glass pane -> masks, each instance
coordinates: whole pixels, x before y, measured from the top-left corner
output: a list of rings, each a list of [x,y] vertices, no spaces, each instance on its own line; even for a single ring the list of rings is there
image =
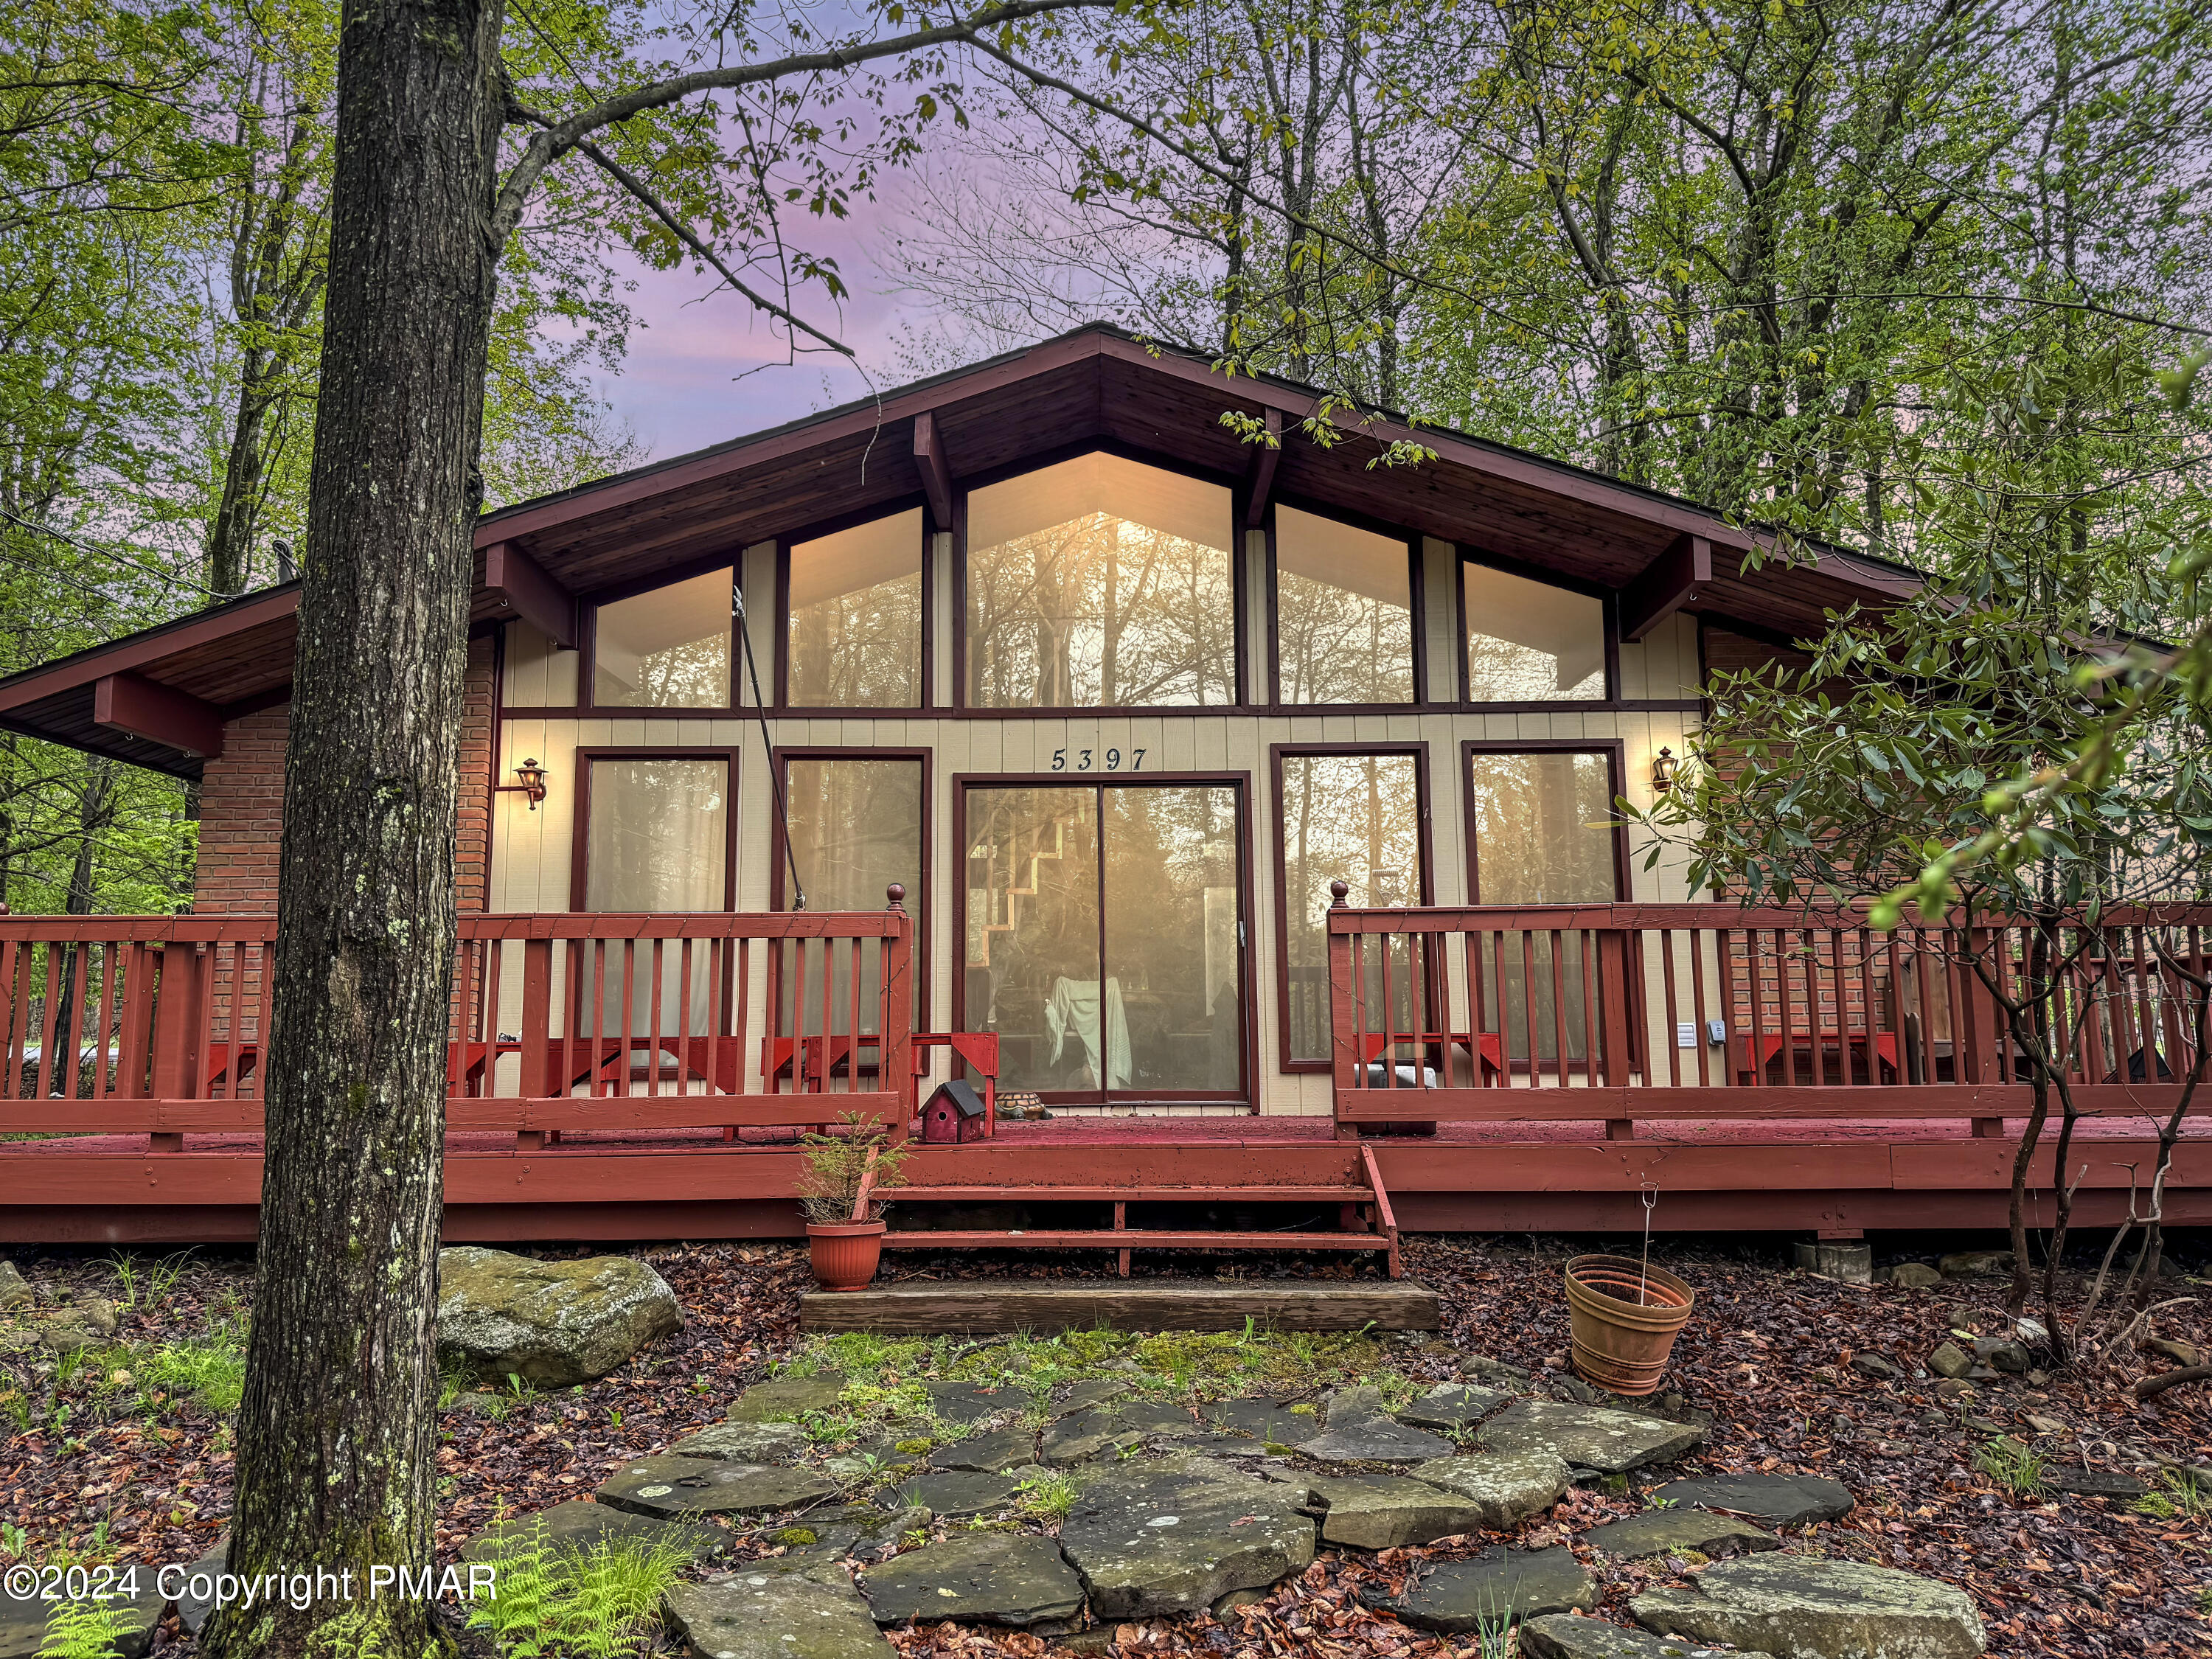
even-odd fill
[[[915,509],[791,547],[787,671],[788,702],[797,707],[920,707],[921,701],[922,514]]]
[[[1095,788],[975,788],[966,795],[966,877],[965,1015],[969,1029],[1001,1033],[1000,1090],[1098,1091],[1114,1072],[1114,1087],[1127,1081],[1127,1031],[1108,1034],[1099,963],[1097,792]]]
[[[1276,510],[1279,701],[1284,703],[1401,703],[1413,702],[1413,639],[1408,544],[1279,505]]]
[[[653,913],[720,910],[726,907],[729,769],[722,759],[593,759],[592,763],[586,855],[586,909],[594,911]],[[623,1030],[623,949],[616,942],[602,946],[596,971],[586,968],[575,1031],[582,1035]],[[629,1035],[647,1035],[651,1030],[653,981],[652,945],[641,943],[631,954]],[[673,942],[661,948],[660,1035],[677,1032],[685,951]],[[710,977],[704,954],[694,950],[689,1027],[695,1033],[709,1030]],[[633,1076],[624,1086],[642,1086],[658,1073],[646,1054],[629,1055]]]
[[[1549,752],[1475,753],[1470,760],[1477,902],[1487,905],[1610,903],[1619,897],[1610,765],[1601,753]],[[1503,978],[1493,951],[1481,963],[1486,1029],[1504,1030],[1508,1058],[1527,1065],[1533,1050],[1538,1063],[1558,1064],[1564,1024],[1567,1060],[1579,1063],[1587,1054],[1585,974],[1595,975],[1595,963],[1586,963],[1580,934],[1564,935],[1555,966],[1551,936],[1504,935]]]
[[[1104,792],[1105,892],[1103,1010],[1110,1086],[1146,1092],[1233,1091],[1239,1087],[1241,1023],[1236,793],[1231,787],[1108,787]]]
[[[1470,760],[1478,902],[1489,906],[1613,902],[1618,896],[1612,785],[1607,757],[1596,752],[1474,753]]]
[[[731,670],[732,568],[727,567],[597,608],[594,645],[593,698],[600,707],[727,708],[732,706]]]
[[[1606,696],[1604,616],[1601,600],[1468,562],[1462,566],[1463,614],[1466,617],[1470,702],[1512,702],[1601,700]]]
[[[592,766],[586,850],[586,909],[595,911],[637,912],[713,911],[726,908],[728,815],[727,762],[719,759],[593,759]]]
[[[1329,1057],[1328,975],[1326,921],[1331,881],[1343,879],[1350,887],[1346,902],[1358,907],[1411,906],[1421,902],[1418,762],[1413,756],[1291,756],[1284,757],[1281,793],[1287,934],[1285,941],[1290,1000],[1286,1018],[1292,1059],[1325,1060]],[[1390,963],[1394,997],[1414,981],[1402,957]],[[1367,963],[1368,983],[1380,987],[1380,960]]]
[[[1236,665],[1230,492],[1224,488],[1108,455],[1093,453],[973,491],[967,499],[966,701],[975,707],[1217,706],[1233,702]]]
[[[886,887],[895,881],[906,886],[908,911],[919,921],[921,887],[922,767],[919,759],[855,758],[793,758],[787,764],[786,787],[792,856],[810,911],[881,910],[887,903]],[[832,953],[832,1031],[879,1030],[880,950],[869,941],[860,954],[860,1016],[857,1029],[848,1018],[852,991],[849,947],[840,945]],[[804,1030],[822,1028],[819,945],[806,946],[810,997],[799,1012]],[[787,947],[781,981],[782,1033],[790,1035],[799,972],[793,947]]]

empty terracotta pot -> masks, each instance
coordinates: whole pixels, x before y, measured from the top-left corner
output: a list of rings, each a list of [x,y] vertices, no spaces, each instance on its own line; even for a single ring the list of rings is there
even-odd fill
[[[826,1291],[851,1291],[862,1290],[872,1280],[878,1265],[886,1223],[878,1220],[862,1223],[808,1224],[811,1264],[818,1282]]]
[[[1571,1314],[1572,1360],[1576,1369],[1593,1383],[1623,1395],[1645,1395],[1657,1389],[1676,1336],[1693,1310],[1694,1291],[1680,1279],[1658,1267],[1645,1268],[1636,1259],[1601,1255],[1577,1256],[1565,1264],[1565,1280]]]

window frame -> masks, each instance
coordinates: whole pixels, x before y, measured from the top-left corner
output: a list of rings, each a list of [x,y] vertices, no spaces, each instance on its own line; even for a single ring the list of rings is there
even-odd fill
[[[1261,1114],[1257,1009],[1255,1000],[1255,915],[1252,773],[1225,769],[1175,772],[1103,774],[962,772],[951,775],[951,842],[964,861],[968,844],[967,797],[970,787],[1060,787],[1099,789],[1180,784],[1228,787],[1235,791],[1238,817],[1237,849],[1240,938],[1238,996],[1245,1025],[1239,1048],[1240,1081],[1237,1091],[1044,1091],[1054,1097],[1047,1103],[1104,1109],[1110,1106],[1238,1105],[1249,1115]],[[954,964],[951,990],[951,1030],[967,1030],[966,990],[967,886],[964,870],[952,884],[957,900],[953,920]]]
[[[1459,780],[1469,907],[1480,906],[1480,852],[1471,761],[1477,754],[1581,753],[1601,755],[1607,761],[1609,783],[1608,804],[1625,794],[1626,743],[1619,738],[1555,738],[1508,740],[1467,739],[1459,744]],[[1616,821],[1610,830],[1616,895],[1610,903],[1633,903],[1632,860],[1626,823]]]
[[[587,898],[592,763],[602,760],[723,760],[727,769],[729,799],[726,815],[725,888],[721,912],[735,911],[740,827],[737,796],[742,782],[741,750],[738,746],[702,745],[663,746],[628,744],[610,746],[578,746],[573,750],[575,782],[572,842],[569,911],[585,914]]]
[[[1291,1044],[1287,838],[1286,802],[1284,789],[1284,761],[1314,757],[1412,757],[1416,764],[1419,905],[1434,904],[1434,831],[1428,742],[1425,739],[1397,742],[1280,743],[1269,746],[1274,814],[1274,946],[1279,1073],[1288,1074],[1326,1074],[1334,1069],[1331,1059],[1308,1060],[1293,1057]]]
[[[1640,708],[1675,709],[1697,706],[1675,701],[1625,702],[1620,699],[1620,642],[1618,590],[1565,575],[1463,544],[1455,544],[1455,648],[1457,659],[1456,709],[1464,713],[1535,714]],[[1472,698],[1471,667],[1465,610],[1465,568],[1472,565],[1601,601],[1605,692],[1600,698],[1478,702]]]
[[[873,760],[919,761],[921,769],[921,801],[920,890],[908,895],[904,906],[914,924],[911,1006],[916,1032],[927,1031],[933,976],[929,970],[933,864],[933,797],[931,790],[934,750],[927,747],[853,747],[817,744],[776,745],[770,753],[776,789],[784,803],[789,800],[788,763],[792,760]],[[770,875],[769,908],[778,913],[787,910],[789,865],[785,812],[772,812],[769,829]],[[770,951],[770,1010],[779,1006],[774,977],[781,953]]]
[[[780,715],[819,718],[872,718],[922,715],[939,708],[933,699],[935,544],[943,526],[937,524],[925,495],[915,494],[892,502],[839,514],[774,538],[774,640],[770,682],[771,712]],[[920,701],[913,704],[798,705],[788,699],[791,559],[793,547],[878,520],[894,517],[919,508],[921,514]]]
[[[1278,491],[1269,501],[1263,526],[1266,539],[1267,678],[1263,712],[1279,717],[1373,713],[1396,713],[1436,707],[1430,697],[1426,634],[1427,596],[1425,591],[1422,535],[1404,526],[1294,493]],[[1277,509],[1285,506],[1311,516],[1405,544],[1407,555],[1413,700],[1401,702],[1282,702],[1280,696],[1280,606]]]
[[[1247,518],[1250,480],[1111,440],[1085,440],[1003,466],[960,477],[954,484],[951,618],[951,695],[945,710],[956,717],[973,719],[1068,719],[1091,716],[1148,717],[1218,715],[1231,712],[1255,713],[1247,681],[1250,653],[1248,639]],[[972,491],[1092,454],[1105,455],[1223,488],[1230,495],[1230,567],[1235,642],[1231,700],[1223,703],[1006,708],[973,705],[969,702],[968,648],[969,502]]]
[[[501,715],[568,719],[691,719],[757,713],[743,698],[743,662],[733,610],[730,623],[732,703],[722,707],[683,706],[601,705],[594,702],[599,608],[726,568],[732,569],[733,595],[743,580],[743,550],[737,548],[690,560],[645,577],[578,595],[578,702],[573,706],[502,706]]]

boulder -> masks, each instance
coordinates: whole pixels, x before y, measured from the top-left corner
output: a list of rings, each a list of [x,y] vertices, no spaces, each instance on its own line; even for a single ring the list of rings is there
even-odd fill
[[[1950,1380],[1963,1380],[1974,1367],[1974,1362],[1971,1355],[1953,1342],[1947,1341],[1939,1345],[1930,1354],[1927,1362],[1929,1370],[1939,1377]]]
[[[204,1555],[187,1568],[182,1583],[173,1585],[177,1593],[173,1598],[180,1624],[186,1634],[197,1637],[214,1611],[216,1581],[228,1567],[228,1537],[227,1532],[219,1535],[213,1546]],[[596,1508],[599,1506],[582,1503],[576,1507]]]
[[[1460,1535],[1486,1525],[1481,1508],[1441,1487],[1416,1480],[1382,1477],[1308,1477],[1305,1481],[1310,1502],[1323,1509],[1320,1535],[1325,1542],[1376,1551]]]
[[[37,1300],[35,1294],[12,1261],[0,1258],[0,1311],[30,1305]]]
[[[1086,1483],[1060,1530],[1060,1547],[1086,1584],[1094,1613],[1103,1620],[1203,1612],[1231,1591],[1267,1586],[1310,1564],[1315,1554],[1315,1522],[1299,1510],[1303,1486],[1257,1481],[1200,1458],[1116,1464]]]
[[[1036,1436],[1028,1429],[1009,1429],[991,1432],[939,1447],[930,1456],[931,1466],[939,1469],[975,1471],[994,1474],[1036,1462]]]
[[[1299,1447],[1306,1455],[1332,1462],[1369,1462],[1412,1463],[1450,1455],[1454,1449],[1449,1441],[1398,1421],[1386,1411],[1379,1389],[1357,1385],[1332,1391],[1324,1402],[1326,1419],[1324,1431]]]
[[[741,1392],[725,1413],[731,1422],[792,1422],[809,1413],[831,1410],[838,1404],[848,1380],[842,1372],[826,1371],[807,1376],[780,1377],[753,1385]]]
[[[62,1303],[36,1305],[17,1313],[21,1333],[29,1338],[28,1344],[57,1353],[66,1353],[103,1346],[115,1336],[120,1321],[112,1303],[100,1297],[85,1297]]]
[[[730,1534],[714,1525],[653,1518],[588,1500],[572,1500],[531,1515],[516,1516],[496,1523],[464,1543],[459,1553],[464,1560],[489,1559],[506,1540],[542,1529],[548,1547],[558,1553],[585,1553],[602,1542],[664,1543],[683,1548],[688,1559],[702,1559],[726,1554],[732,1543]]]
[[[1594,1607],[1600,1591],[1596,1582],[1565,1547],[1556,1547],[1535,1551],[1492,1549],[1476,1558],[1418,1568],[1408,1575],[1404,1589],[1392,1594],[1370,1587],[1361,1591],[1364,1602],[1418,1628],[1449,1634],[1462,1634],[1543,1615]]]
[[[1948,1279],[1973,1279],[2009,1276],[2014,1270],[2014,1258],[2010,1250],[1977,1250],[1948,1254],[1939,1259],[1937,1269],[1942,1278]]]
[[[725,1422],[711,1425],[670,1447],[671,1455],[756,1464],[795,1462],[807,1451],[811,1443],[804,1430],[793,1423]]]
[[[1022,1626],[1062,1625],[1079,1617],[1085,1603],[1084,1584],[1052,1540],[1038,1536],[1003,1533],[965,1533],[901,1554],[863,1573],[859,1585],[878,1624],[956,1620]]]
[[[106,1604],[118,1614],[112,1629],[112,1645],[104,1651],[120,1655],[122,1659],[141,1659],[149,1650],[168,1600],[154,1583],[155,1573],[143,1571],[139,1575],[140,1594],[128,1600],[119,1598]],[[56,1603],[42,1599],[20,1597],[11,1590],[0,1588],[0,1659],[35,1659],[45,1648],[51,1616]]]
[[[1886,1281],[1899,1287],[1911,1289],[1930,1289],[1944,1283],[1944,1275],[1936,1267],[1919,1262],[1899,1263],[1887,1270]]]
[[[1870,1352],[1861,1352],[1854,1355],[1850,1362],[1851,1368],[1862,1375],[1878,1380],[1887,1380],[1899,1377],[1903,1374],[1900,1368],[1881,1355]]]
[[[1550,1451],[1571,1465],[1619,1474],[1645,1464],[1673,1461],[1705,1441],[1705,1428],[1608,1408],[1541,1401],[1517,1401],[1480,1426],[1476,1435],[1482,1444],[1499,1452]]]
[[[1654,1496],[1659,1502],[1746,1516],[1771,1527],[1803,1526],[1842,1516],[1856,1505],[1849,1488],[1832,1480],[1811,1475],[1750,1473],[1673,1481],[1658,1488]]]
[[[1012,1506],[1018,1501],[1022,1481],[1003,1474],[973,1472],[941,1472],[922,1474],[893,1489],[892,1498],[905,1505],[927,1509],[934,1516],[957,1518],[998,1513]]]
[[[878,1630],[869,1607],[837,1569],[820,1573],[743,1571],[712,1583],[679,1582],[665,1593],[663,1606],[669,1626],[692,1659],[893,1659],[893,1650]]]
[[[1188,1411],[1176,1406],[1136,1401],[1078,1413],[1051,1424],[1043,1432],[1039,1459],[1048,1465],[1066,1465],[1089,1461],[1109,1450],[1116,1450],[1158,1437],[1182,1437],[1200,1432]]]
[[[2132,1500],[2147,1496],[2150,1489],[2143,1481],[2123,1471],[2097,1468],[2079,1465],[2047,1467],[2043,1474],[2043,1484],[2052,1492],[2070,1495]]]
[[[1480,1515],[1478,1524],[1486,1530],[1510,1531],[1528,1517],[1548,1510],[1571,1485],[1571,1472],[1563,1459],[1547,1449],[1440,1458],[1413,1466],[1407,1473],[1412,1479],[1452,1492],[1471,1503]]]
[[[1771,1554],[1718,1563],[1699,1573],[1696,1589],[1655,1589],[1634,1599],[1630,1608],[1639,1622],[1662,1634],[1766,1650],[1782,1659],[1977,1659],[1987,1645],[1984,1626],[1969,1597],[1949,1583],[1853,1561]]]
[[[1547,1614],[1522,1623],[1518,1632],[1519,1650],[1524,1659],[1772,1659],[1772,1656],[1736,1652],[1724,1653],[1571,1613]]]
[[[1779,1548],[1782,1539],[1735,1517],[1690,1508],[1654,1510],[1597,1527],[1583,1536],[1583,1541],[1599,1553],[1625,1560],[1687,1552],[1716,1557]]]
[[[563,1261],[539,1261],[483,1247],[461,1245],[440,1250],[437,1335],[441,1364],[495,1379],[514,1374],[538,1387],[570,1387],[611,1373],[647,1344],[680,1328],[683,1315],[669,1286],[652,1267],[625,1256],[608,1256]]]
[[[1997,1372],[2017,1376],[2025,1375],[2032,1363],[2032,1357],[2027,1349],[2018,1342],[2004,1338],[1985,1337],[1974,1340],[1973,1348],[1975,1360]]]
[[[1510,1400],[1510,1396],[1480,1387],[1447,1383],[1434,1387],[1395,1416],[1400,1422],[1421,1428],[1450,1431],[1468,1428]]]
[[[826,1476],[814,1470],[662,1455],[641,1458],[617,1469],[594,1493],[599,1502],[636,1514],[661,1518],[714,1514],[773,1513],[795,1510],[838,1495],[839,1487]]]

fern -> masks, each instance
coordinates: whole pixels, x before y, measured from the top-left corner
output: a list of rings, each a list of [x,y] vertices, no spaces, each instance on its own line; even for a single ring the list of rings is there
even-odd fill
[[[672,1540],[602,1540],[584,1552],[556,1552],[542,1518],[500,1537],[484,1559],[494,1572],[493,1597],[471,1604],[468,1625],[488,1632],[505,1659],[623,1659],[641,1652],[656,1630],[659,1601],[689,1556],[684,1545]]]
[[[37,1651],[39,1659],[112,1659],[120,1653],[121,1638],[136,1626],[135,1611],[128,1605],[82,1601],[56,1602],[49,1613],[44,1636]]]

